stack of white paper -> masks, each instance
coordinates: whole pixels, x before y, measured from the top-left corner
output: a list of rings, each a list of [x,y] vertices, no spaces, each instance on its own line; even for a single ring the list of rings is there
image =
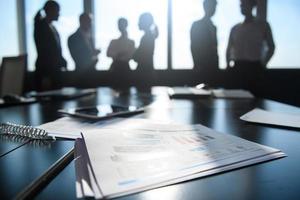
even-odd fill
[[[112,129],[120,127],[128,129],[128,128],[141,129],[147,129],[148,126],[152,127],[153,120],[151,121],[144,119],[121,118],[114,118],[105,120],[95,121],[85,120],[68,117],[63,117],[51,122],[46,123],[36,127],[47,131],[49,136],[55,137],[72,139],[81,138],[81,133],[84,132],[105,127],[107,129]],[[159,124],[163,123],[164,124],[168,124],[171,122],[161,121],[155,121],[155,123]]]
[[[206,89],[199,89],[191,87],[173,87],[168,89],[168,94],[172,97],[205,97],[212,96],[216,98],[232,98],[245,99],[249,99],[254,98],[254,95],[250,92],[246,90],[238,89],[214,89],[210,90]]]
[[[211,91],[209,90],[198,88],[200,89],[193,87],[173,87],[168,89],[168,94],[172,97],[181,97],[187,96],[202,97],[206,97],[211,95]]]
[[[219,98],[237,98],[241,99],[242,98],[249,99],[254,98],[254,95],[250,92],[246,90],[236,89],[216,89],[212,91],[214,97]]]
[[[83,132],[83,138],[77,139],[75,149],[76,185],[77,197],[111,198],[138,192],[196,178],[261,162],[286,156],[280,150],[257,144],[231,135],[221,134],[201,125],[183,125],[154,123],[150,121],[141,126],[131,118],[128,126],[112,126],[109,128],[96,129]]]

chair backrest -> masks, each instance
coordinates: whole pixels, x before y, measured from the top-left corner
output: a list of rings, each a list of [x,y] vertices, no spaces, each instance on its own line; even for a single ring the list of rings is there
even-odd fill
[[[20,55],[22,56],[12,57],[4,57],[2,63],[0,71],[0,97],[2,97],[5,95],[9,94],[22,95],[24,86],[25,76],[27,65],[27,56],[25,55]]]

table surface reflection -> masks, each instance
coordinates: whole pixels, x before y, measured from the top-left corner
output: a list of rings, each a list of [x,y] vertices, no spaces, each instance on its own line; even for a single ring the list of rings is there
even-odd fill
[[[192,124],[199,123],[225,134],[232,134],[248,140],[280,149],[288,155],[288,157],[206,177],[127,196],[118,198],[123,200],[128,199],[150,200],[155,199],[183,199],[187,200],[214,199],[299,199],[300,193],[300,172],[300,134],[299,130],[247,123],[239,119],[240,116],[256,107],[273,111],[300,114],[300,109],[273,101],[261,99],[240,100],[236,99],[219,99],[207,98],[190,100],[184,99],[169,99],[165,87],[155,87],[150,90],[139,90],[135,88],[120,91],[105,87],[100,87],[95,95],[87,96],[67,101],[44,102],[21,106],[8,107],[0,109],[0,121],[36,126],[56,119],[62,116],[57,111],[58,109],[97,105],[102,104],[131,105],[138,106],[149,105],[145,113],[134,116],[140,118],[145,118],[162,121],[169,121]],[[4,137],[0,137],[0,199],[11,199],[30,183],[38,177],[53,163],[73,147],[75,141],[65,140],[60,140],[46,144],[33,144],[27,141],[9,139]],[[51,182],[37,195],[36,199],[76,199],[74,160]]]

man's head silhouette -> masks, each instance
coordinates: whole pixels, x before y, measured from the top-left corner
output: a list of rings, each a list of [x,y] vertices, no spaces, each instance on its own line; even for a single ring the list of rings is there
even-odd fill
[[[209,17],[209,18],[213,16],[215,14],[217,2],[216,0],[204,0],[203,5],[204,10],[205,14],[205,16]]]
[[[118,21],[118,28],[121,33],[127,32],[126,31],[128,25],[128,21],[124,18],[120,18]]]
[[[248,17],[250,16],[251,18],[253,9],[256,5],[256,1],[254,0],[240,0],[241,13],[245,16]]]
[[[92,18],[91,14],[87,13],[82,13],[84,14],[81,14],[79,18],[80,24],[80,28],[83,30],[87,32],[90,31],[92,24],[91,26],[92,22]]]

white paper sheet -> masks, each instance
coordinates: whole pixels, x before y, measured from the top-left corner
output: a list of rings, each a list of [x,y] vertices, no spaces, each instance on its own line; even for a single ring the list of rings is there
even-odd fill
[[[68,117],[64,117],[57,120],[37,126],[39,128],[45,130],[49,133],[49,137],[50,136],[73,139],[81,138],[81,132],[90,130],[97,129],[104,127],[107,129],[112,129],[116,128],[121,129],[152,129],[153,131],[153,120],[151,121],[145,119],[123,118],[114,118],[105,120],[101,120],[96,122],[92,122],[88,120],[79,120],[75,118]],[[165,129],[168,129],[170,122],[166,122],[164,121],[160,122],[158,121],[154,121],[157,124],[161,124],[162,126],[160,128],[164,127],[162,124],[166,124],[165,125]]]
[[[264,110],[262,109],[256,108],[251,111],[240,117],[240,119],[244,120],[245,121],[257,123],[268,124],[282,126],[290,127],[295,128],[300,128],[300,115],[283,113],[273,112]]]
[[[68,117],[64,117],[57,120],[47,123],[41,125],[36,128],[39,128],[45,130],[49,133],[50,137],[51,136],[74,139],[79,138],[81,137],[80,133],[84,130],[89,130],[100,127],[108,121],[102,121],[98,123],[92,123],[88,121],[84,121],[73,118]]]
[[[254,98],[254,95],[249,92],[249,91],[238,89],[216,89],[214,90],[213,91],[213,96],[217,98],[237,98],[241,99],[242,98],[249,99]]]
[[[209,90],[204,89],[200,89],[193,87],[171,87],[173,88],[169,88],[168,91],[169,95],[189,95],[200,96],[198,97],[203,96],[209,96],[213,93]]]
[[[161,125],[153,124],[153,130],[137,130],[129,129],[125,130],[109,129],[94,130],[83,133],[88,154],[94,174],[95,181],[99,184],[100,189],[104,197],[115,197],[133,193],[157,187],[207,175],[272,159],[285,156],[280,150],[275,149],[257,144],[231,135],[221,134],[201,125],[191,126],[186,125],[178,130],[179,125],[176,127],[172,125],[168,130],[158,131]]]

